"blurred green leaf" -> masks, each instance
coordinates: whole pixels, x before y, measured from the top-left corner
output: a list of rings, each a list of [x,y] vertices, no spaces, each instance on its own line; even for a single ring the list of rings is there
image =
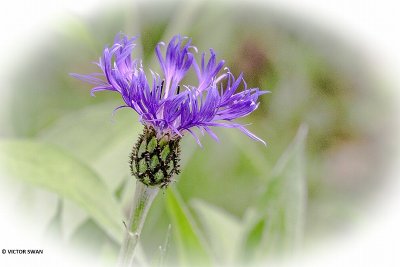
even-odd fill
[[[63,240],[69,240],[72,235],[78,228],[81,225],[88,219],[89,215],[79,206],[74,202],[68,199],[64,199],[60,216],[60,229],[62,236]]]
[[[110,240],[108,236],[104,230],[100,228],[98,224],[93,220],[93,219],[89,218],[81,224],[77,228],[74,232],[69,239],[67,244],[71,247],[78,250],[84,251],[85,255],[89,255],[93,257],[99,257],[102,250],[105,244],[107,244]]]
[[[165,266],[165,261],[167,254],[168,249],[170,242],[171,228],[171,224],[169,224],[167,230],[164,242],[163,244],[159,246],[158,255],[159,256],[156,256],[151,266],[157,267],[161,267]]]
[[[73,201],[85,210],[106,233],[115,240],[119,242],[122,237],[122,226],[121,221],[122,215],[119,207],[112,194],[98,177],[94,171],[65,151],[52,145],[28,140],[2,140],[0,143],[0,167],[6,174],[26,182],[46,189],[56,193],[62,197]]]
[[[119,103],[112,101],[83,108],[62,117],[49,127],[40,132],[39,138],[48,142],[60,146],[94,169],[99,176],[112,191],[115,191],[123,185],[123,181],[125,177],[129,176],[129,169],[126,159],[130,153],[131,147],[138,133],[140,127],[136,117],[130,110],[121,110],[112,117],[112,111]],[[70,203],[65,203],[62,210],[61,219],[61,231],[64,237],[68,239],[75,230],[87,219],[87,215],[82,213],[81,209],[74,207],[70,207]]]
[[[59,199],[57,195],[52,192],[49,192],[43,189],[24,183],[20,182],[20,188],[8,188],[5,190],[11,190],[15,196],[15,203],[11,198],[7,197],[7,205],[13,206],[15,210],[23,214],[23,219],[29,221],[29,226],[35,229],[33,238],[37,238],[40,239],[47,234],[49,226],[57,213]],[[2,189],[4,189],[3,185],[2,183]]]
[[[128,157],[140,131],[141,126],[137,118],[131,110],[120,110],[112,118],[112,111],[119,103],[113,101],[90,106],[64,116],[50,127],[42,131],[39,136],[42,140],[55,144],[63,148],[93,168],[100,176],[112,191],[116,190],[121,183],[123,178],[130,175],[128,162]]]
[[[244,240],[244,243],[242,244],[243,248],[241,255],[244,258],[240,260],[243,260],[248,261],[253,258],[254,255],[253,255],[255,251],[259,248],[262,238],[265,226],[265,222],[264,218],[258,218],[258,220],[257,221],[251,220],[250,226],[246,233]]]
[[[302,125],[293,141],[278,161],[272,172],[271,179],[268,179],[265,189],[258,200],[251,225],[248,229],[245,244],[245,258],[264,257],[268,255],[277,254],[283,252],[295,251],[302,239],[304,227],[306,199],[305,158],[304,152],[307,133],[307,127]]]
[[[61,215],[62,205],[62,199],[60,199],[58,195],[52,192],[47,192],[53,194],[54,194],[57,199],[57,208],[56,212],[53,216],[50,221],[46,226],[46,231],[44,235],[47,240],[55,240],[60,241],[62,240],[62,236],[60,228],[60,224],[61,218],[60,220]],[[39,188],[31,184],[25,184],[31,187],[46,191],[45,189],[41,188]],[[12,179],[15,180],[17,179]]]
[[[181,266],[212,266],[212,260],[203,238],[201,237],[200,233],[193,220],[186,206],[178,194],[178,193],[171,189],[168,189],[166,195],[167,207],[167,211],[171,220],[174,236],[177,243]]]
[[[243,229],[238,219],[237,219],[222,209],[218,208],[200,200],[196,200],[192,202],[192,206],[198,214],[198,216],[204,227],[214,255],[223,266],[233,266],[236,261],[236,257],[238,256],[238,251],[243,233]]]
[[[226,133],[229,138],[230,142],[232,142],[237,150],[242,152],[248,160],[247,159],[247,164],[251,164],[260,174],[264,174],[268,170],[271,168],[270,163],[266,158],[266,152],[269,152],[266,147],[262,145],[258,142],[251,141],[239,131],[226,131]]]
[[[101,50],[102,46],[97,39],[95,34],[90,28],[87,22],[79,18],[75,15],[69,15],[64,17],[63,25],[59,25],[55,30],[62,34],[66,36],[70,42],[76,43],[80,45],[88,48],[88,51],[92,52]]]

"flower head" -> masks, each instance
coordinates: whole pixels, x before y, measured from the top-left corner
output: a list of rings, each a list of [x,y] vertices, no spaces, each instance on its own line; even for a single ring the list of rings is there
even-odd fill
[[[166,135],[178,138],[182,137],[185,132],[192,134],[199,145],[200,141],[192,129],[197,128],[208,133],[214,140],[219,140],[210,128],[214,127],[237,128],[253,139],[265,143],[245,128],[244,125],[234,122],[235,119],[246,116],[255,110],[258,106],[258,97],[263,94],[268,93],[257,88],[248,88],[241,73],[236,79],[227,67],[222,71],[224,64],[223,60],[218,61],[214,50],[210,48],[210,56],[203,52],[199,64],[194,56],[197,52],[197,48],[191,45],[191,39],[177,35],[172,38],[167,46],[161,41],[154,49],[161,68],[162,74],[150,71],[150,76],[146,74],[140,60],[133,58],[132,53],[135,47],[136,37],[130,38],[122,34],[117,34],[113,46],[104,48],[102,57],[96,63],[100,68],[102,72],[86,75],[70,74],[74,77],[95,85],[91,92],[92,96],[97,91],[115,91],[121,94],[125,104],[115,109],[126,107],[132,108],[139,114],[141,123],[155,130],[159,138]],[[182,83],[183,79],[191,69],[195,72],[197,79],[197,85]],[[166,46],[165,55],[161,50]]]

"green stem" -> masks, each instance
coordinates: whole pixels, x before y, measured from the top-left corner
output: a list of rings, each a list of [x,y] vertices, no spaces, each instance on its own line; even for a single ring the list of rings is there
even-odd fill
[[[127,227],[123,243],[120,251],[118,263],[118,267],[129,267],[133,266],[135,253],[136,249],[139,239],[141,231],[149,209],[154,199],[159,191],[159,187],[155,187],[147,186],[138,180],[137,179],[136,185],[136,189],[133,204],[131,211],[129,224]]]

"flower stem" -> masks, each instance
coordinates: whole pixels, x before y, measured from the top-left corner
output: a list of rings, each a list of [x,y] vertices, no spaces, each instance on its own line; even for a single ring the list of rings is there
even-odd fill
[[[120,251],[118,263],[118,267],[129,267],[133,266],[134,258],[136,249],[139,239],[141,231],[149,209],[154,199],[159,191],[159,187],[146,186],[141,182],[137,179],[135,194],[130,216],[130,221],[128,226],[127,226],[125,235],[122,246]]]

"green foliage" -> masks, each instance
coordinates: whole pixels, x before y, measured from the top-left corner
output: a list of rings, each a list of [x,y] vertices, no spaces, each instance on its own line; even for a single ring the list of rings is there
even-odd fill
[[[192,205],[196,212],[201,223],[202,223],[206,237],[209,242],[212,249],[213,255],[218,262],[218,265],[229,266],[233,266],[237,261],[244,228],[241,222],[236,218],[222,209],[200,200],[194,200]]]
[[[136,142],[136,137],[141,129],[140,125],[133,113],[128,110],[120,110],[112,118],[112,111],[119,103],[112,101],[108,102],[89,106],[79,110],[69,113],[62,117],[52,125],[42,130],[39,135],[39,139],[58,145],[94,169],[102,180],[113,190],[117,188],[125,177],[130,174],[127,162],[132,145]],[[126,155],[126,160],[122,160],[116,161],[115,158]]]
[[[198,230],[190,213],[182,200],[174,190],[169,189],[167,192],[167,210],[171,220],[174,236],[177,243],[180,262],[180,266],[210,266],[212,262],[209,252],[199,230]]]
[[[151,267],[160,267],[165,266],[165,263],[168,252],[169,244],[170,246],[171,232],[171,225],[169,225],[166,234],[165,239],[163,244],[159,246],[159,252],[158,250],[159,255],[157,256],[155,256],[154,260],[151,265]]]
[[[245,259],[254,259],[271,255],[276,255],[282,252],[294,252],[301,243],[304,230],[305,211],[307,195],[306,191],[305,162],[305,156],[304,152],[307,133],[307,127],[302,125],[293,141],[281,157],[274,168],[270,177],[264,187],[264,191],[260,196],[256,204],[252,222],[248,232],[244,245]]]
[[[2,140],[0,143],[0,156],[1,170],[5,174],[36,186],[42,187],[57,194],[62,197],[73,201],[83,208],[110,237],[117,241],[121,241],[121,220],[122,216],[118,205],[114,198],[109,190],[92,169],[78,160],[67,152],[52,145],[30,140]]]

